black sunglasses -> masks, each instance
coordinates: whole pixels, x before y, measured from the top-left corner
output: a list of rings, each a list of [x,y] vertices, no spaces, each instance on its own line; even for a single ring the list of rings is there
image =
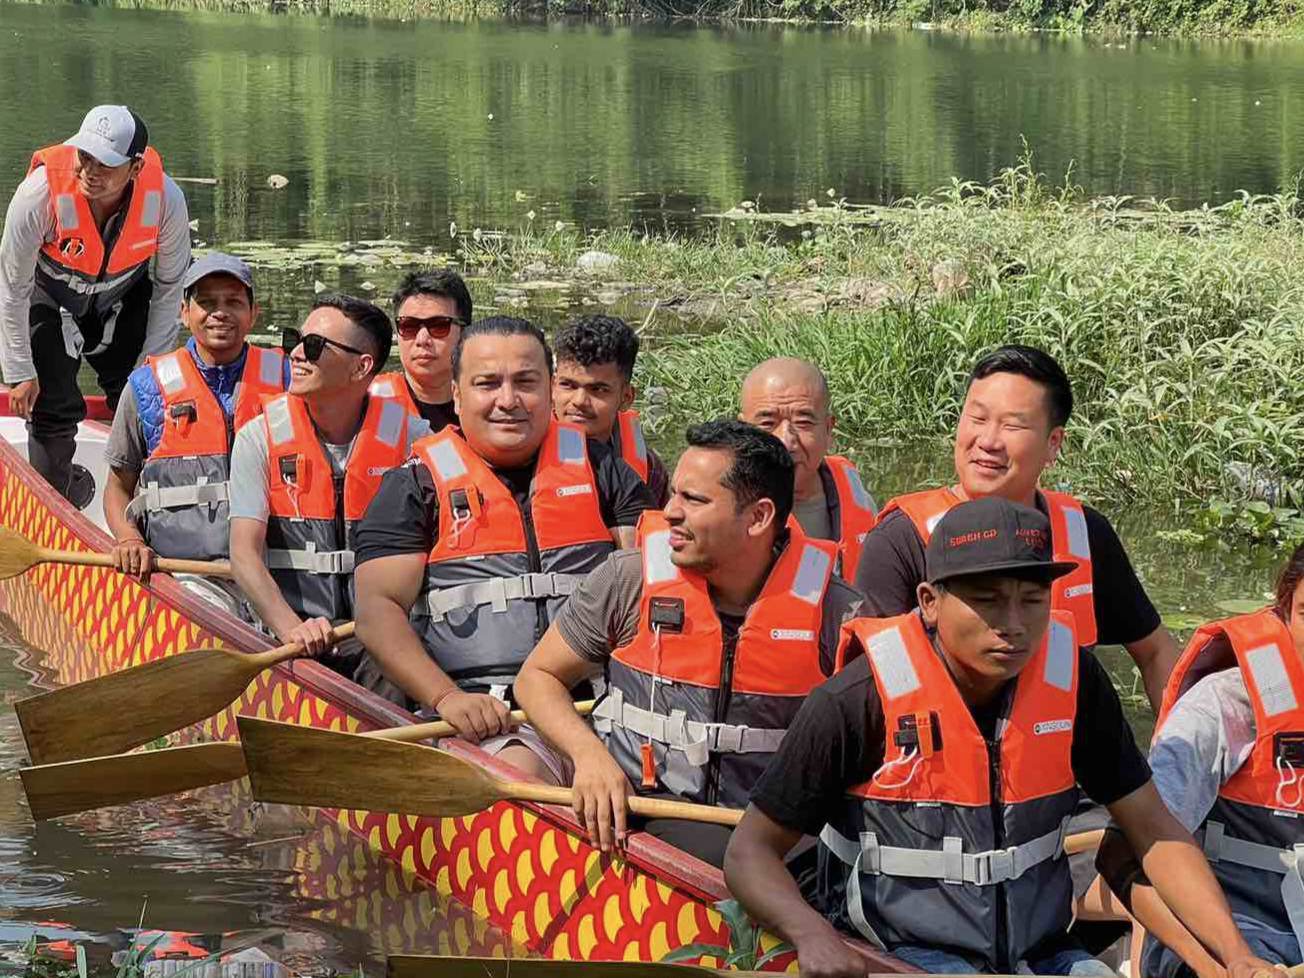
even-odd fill
[[[428,317],[406,316],[399,317],[396,322],[396,328],[400,337],[405,341],[415,338],[424,327],[433,339],[442,339],[448,336],[455,325],[461,327],[466,325],[459,317],[437,315]]]
[[[288,328],[283,330],[281,348],[287,356],[302,344],[305,360],[314,363],[319,360],[326,346],[332,346],[356,355],[368,355],[368,351],[364,351],[330,339],[320,334],[303,334],[298,329]]]

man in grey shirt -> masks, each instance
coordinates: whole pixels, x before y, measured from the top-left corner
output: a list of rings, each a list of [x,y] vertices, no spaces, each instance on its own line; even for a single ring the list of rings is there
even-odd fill
[[[28,421],[30,458],[35,469],[70,499],[76,428],[87,412],[76,378],[83,356],[95,371],[112,411],[131,371],[148,355],[165,353],[175,347],[184,273],[191,260],[186,200],[149,144],[146,125],[126,106],[103,105],[89,111],[79,132],[63,144],[39,149],[9,205],[0,244],[0,372],[10,388],[10,411]]]

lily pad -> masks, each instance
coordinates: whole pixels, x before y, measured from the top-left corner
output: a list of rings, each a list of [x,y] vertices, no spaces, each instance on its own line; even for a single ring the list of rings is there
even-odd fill
[[[1219,600],[1217,607],[1221,610],[1233,615],[1248,614],[1261,610],[1264,606],[1264,602],[1260,599],[1238,599]]]

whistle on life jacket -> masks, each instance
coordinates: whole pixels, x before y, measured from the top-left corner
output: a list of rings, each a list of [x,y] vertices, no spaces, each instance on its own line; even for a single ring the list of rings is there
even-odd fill
[[[278,471],[281,481],[287,485],[292,486],[300,493],[307,491],[309,487],[309,474],[311,469],[303,455],[295,453],[278,457],[277,461]]]
[[[658,782],[656,771],[656,764],[653,745],[650,741],[645,741],[641,746],[642,777],[640,786],[645,789],[652,789],[656,787]]]
[[[452,521],[448,544],[451,549],[456,550],[471,546],[474,541],[476,527],[483,511],[482,499],[478,489],[473,485],[463,488],[456,488],[449,491],[449,505]]]
[[[184,433],[191,425],[197,422],[198,418],[197,406],[194,401],[187,401],[171,405],[168,410],[168,421]]]
[[[940,725],[940,718],[936,712],[917,712],[898,717],[898,728],[893,737],[893,742],[906,754],[912,749],[917,751],[920,757],[929,758],[942,747]]]

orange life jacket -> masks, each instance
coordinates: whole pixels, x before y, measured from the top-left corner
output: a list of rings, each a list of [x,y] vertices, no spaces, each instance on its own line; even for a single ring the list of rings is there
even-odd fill
[[[162,402],[162,430],[157,444],[143,464],[135,497],[126,512],[140,522],[145,538],[160,556],[199,559],[224,559],[229,555],[228,498],[229,461],[233,432],[261,414],[263,398],[284,390],[284,354],[280,351],[249,346],[236,392],[233,416],[230,420],[186,348],[146,359]]]
[[[646,512],[639,524],[644,573],[637,634],[629,643],[614,651],[608,664],[609,693],[593,715],[609,749],[636,785],[667,790],[693,800],[741,807],[810,690],[825,679],[819,644],[825,598],[836,554],[832,542],[807,538],[795,520],[789,520],[789,540],[742,624],[732,656],[725,657],[722,627],[703,576],[672,564],[668,525],[660,512]]]
[[[429,552],[422,594],[412,609],[413,625],[442,670],[465,687],[500,686],[510,681],[578,580],[615,550],[611,531],[605,524],[583,428],[553,420],[538,453],[531,489],[529,527],[511,491],[452,426],[418,441],[412,451],[429,470],[438,494],[438,536]]]
[[[1272,608],[1204,625],[1195,632],[1168,680],[1160,710],[1157,736],[1180,697],[1205,676],[1230,668],[1240,669],[1254,713],[1255,740],[1249,757],[1222,786],[1198,836],[1234,912],[1279,931],[1304,937],[1292,922],[1304,919],[1304,891],[1296,854],[1304,847],[1304,665],[1287,628]]]
[[[409,414],[420,417],[420,412],[410,392],[405,375],[402,371],[382,373],[376,376],[369,387],[369,393],[374,397],[388,398],[395,399],[402,403]]]
[[[1068,493],[1038,490],[1045,501],[1052,530],[1053,560],[1072,561],[1079,565],[1072,572],[1056,580],[1052,586],[1052,608],[1072,613],[1075,619],[1078,639],[1084,647],[1095,646],[1097,639],[1092,562],[1086,519],[1082,504]],[[891,512],[899,509],[908,516],[926,546],[936,525],[951,508],[964,501],[957,486],[925,490],[894,498],[885,505],[877,517],[880,522]]]
[[[854,579],[865,539],[878,521],[871,497],[864,487],[857,469],[850,460],[842,456],[827,455],[824,462],[838,496],[838,524],[835,528],[839,550],[839,568],[844,579]]]
[[[364,419],[345,463],[343,482],[339,486],[304,401],[293,394],[286,393],[264,398],[263,418],[268,438],[269,514],[267,529],[267,564],[290,606],[303,617],[325,617],[337,622],[351,617],[353,554],[350,542],[352,525],[364,515],[386,472],[407,460],[409,414],[399,401],[369,397]]]
[[[616,442],[622,458],[639,476],[646,485],[649,478],[649,462],[647,449],[638,411],[633,410],[620,411],[617,420],[618,432]]]
[[[87,200],[77,187],[74,167],[77,157],[77,148],[67,145],[53,145],[37,151],[32,158],[28,173],[41,166],[45,167],[55,225],[55,239],[42,245],[42,253],[55,265],[93,283],[102,277],[113,278],[150,260],[156,252],[163,210],[164,174],[160,157],[152,147],[145,150],[143,167],[134,179],[126,215],[110,253],[106,255],[104,243]]]
[[[844,807],[821,833],[821,844],[847,868],[841,883],[844,921],[880,946],[907,944],[951,947],[983,959],[993,970],[1011,973],[1024,954],[1045,938],[1066,928],[1071,918],[1072,883],[1062,852],[1064,833],[1078,798],[1071,754],[1077,704],[1078,646],[1071,615],[1055,611],[1043,642],[1016,680],[996,741],[988,744],[916,612],[887,619],[857,619],[844,625],[841,658],[853,637],[866,652],[883,714],[887,739],[883,764],[866,782],[850,789]]]

